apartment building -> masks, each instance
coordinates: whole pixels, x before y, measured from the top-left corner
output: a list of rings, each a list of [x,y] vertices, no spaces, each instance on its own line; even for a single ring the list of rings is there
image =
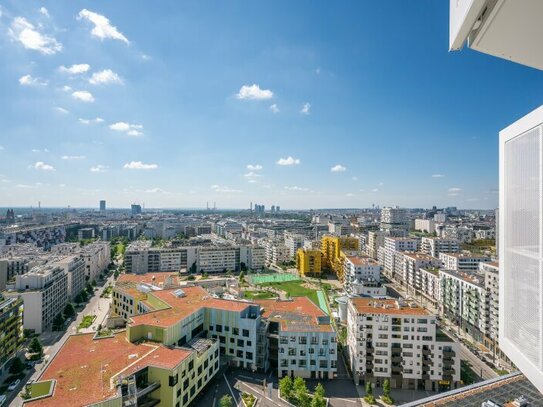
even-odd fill
[[[23,301],[19,298],[0,298],[0,332],[2,332],[0,339],[0,374],[4,374],[7,370],[9,361],[15,356],[20,349],[24,341],[23,328],[23,312],[24,308]]]
[[[382,249],[378,251],[378,260],[384,267],[385,274],[392,278],[395,267],[396,256],[398,252],[414,252],[418,251],[420,242],[418,238],[395,237],[388,236],[384,238],[384,245]]]
[[[435,257],[439,257],[439,253],[458,253],[460,250],[460,246],[458,240],[454,239],[450,239],[435,237],[422,237],[421,242],[421,252],[429,255]]]
[[[398,237],[406,237],[408,233],[409,229],[409,221],[407,217],[407,210],[402,208],[396,207],[384,207],[381,211],[380,228],[388,233],[388,235]]]
[[[499,273],[499,264],[495,262],[489,263],[480,263],[479,268],[479,273],[484,276],[485,298],[482,308],[482,314],[483,314],[481,327],[483,334],[483,344],[495,354],[500,357],[504,356],[499,348]]]
[[[367,250],[367,255],[373,259],[377,259],[378,255],[378,250],[384,246],[384,241],[387,233],[383,231],[368,231]]]
[[[434,269],[439,267],[441,263],[439,259],[426,254],[415,252],[396,252],[394,266],[393,279],[407,288],[408,292],[412,291],[417,292],[421,290],[422,286],[422,276],[420,270],[421,268]]]
[[[24,313],[23,324],[25,329],[30,329],[39,334],[51,328],[54,319],[57,314],[63,311],[68,301],[68,277],[66,272],[61,266],[54,264],[48,264],[32,268],[29,272],[22,275],[17,275],[14,287],[3,293],[6,298],[15,298],[20,297],[24,303],[24,308],[28,311]]]
[[[419,293],[426,298],[426,300],[430,301],[434,307],[437,307],[439,302],[441,301],[440,286],[440,282],[439,269],[431,267],[426,268],[422,267],[419,269],[420,277],[420,286]]]
[[[324,269],[335,272],[339,279],[341,280],[343,276],[343,257],[341,255],[342,251],[355,251],[359,250],[359,238],[354,237],[323,236],[321,240],[321,251],[323,255],[322,260]]]
[[[265,341],[264,349],[267,356],[267,364],[271,366],[277,364],[277,373],[280,378],[286,376],[316,379],[333,379],[337,369],[337,336],[332,327],[329,316],[310,300],[306,297],[295,297],[290,300],[258,300],[257,302],[263,310],[262,315],[261,342]]]
[[[355,383],[370,382],[377,386],[382,386],[385,379],[389,379],[392,388],[413,389],[422,389],[435,391],[456,388],[460,383],[460,360],[458,345],[436,328],[436,317],[418,306],[393,299],[377,299],[357,297],[350,298],[348,304],[347,341],[350,364]]]
[[[26,256],[17,257],[0,258],[0,291],[6,289],[7,282],[15,278],[16,274],[17,275],[23,274],[29,271],[33,264],[33,259]]]
[[[13,226],[3,229],[0,233],[0,239],[5,240],[5,245],[9,246],[20,243],[31,243],[41,248],[48,249],[57,244],[64,242],[66,237],[66,230],[64,224],[55,224],[53,225],[34,226],[30,227]]]
[[[429,233],[434,233],[435,231],[435,221],[432,219],[415,219],[414,224],[414,229],[418,231]]]
[[[266,239],[263,244],[265,252],[265,263],[269,265],[274,264],[279,265],[291,261],[290,251],[288,247],[282,243],[270,239]]]
[[[99,338],[92,334],[80,334],[70,336],[39,377],[31,386],[39,386],[49,391],[36,399],[25,400],[25,406],[69,406],[90,405],[98,407],[150,405],[187,407],[216,374],[219,369],[219,356],[218,341],[208,339],[196,338],[181,346],[169,347],[153,341],[128,341],[127,332],[122,331],[112,335]]]
[[[454,270],[464,272],[478,272],[480,263],[491,262],[492,260],[490,256],[480,255],[465,254],[453,253],[440,253],[439,258],[442,264],[442,268],[446,270]]]
[[[367,295],[367,293],[371,293],[371,295],[386,295],[386,287],[380,287],[380,275],[382,266],[374,260],[366,256],[361,256],[347,255],[343,263],[344,273],[344,288],[347,293],[353,295]]]
[[[294,259],[299,248],[303,248],[305,237],[304,235],[288,232],[284,232],[284,244],[289,249],[290,259]]]
[[[68,301],[73,301],[75,297],[85,289],[86,284],[85,261],[80,255],[69,255],[54,261],[54,264],[57,265],[63,269],[67,276]]]
[[[296,265],[297,269],[301,276],[310,276],[317,277],[321,275],[322,271],[322,253],[320,250],[304,249],[298,249],[296,256]]]
[[[97,279],[99,275],[106,270],[111,262],[111,247],[109,242],[103,241],[98,241],[82,246],[77,243],[65,243],[56,245],[51,249],[51,253],[63,255],[74,254],[80,255],[83,259],[85,263],[85,274],[90,281]]]
[[[482,343],[482,332],[484,311],[483,310],[486,294],[483,277],[476,274],[457,271],[445,270],[440,270],[441,311],[452,321],[456,323],[460,329],[472,336],[476,340]]]

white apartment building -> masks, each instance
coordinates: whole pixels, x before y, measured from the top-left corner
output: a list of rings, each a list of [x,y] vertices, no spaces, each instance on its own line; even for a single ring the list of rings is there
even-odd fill
[[[67,274],[63,268],[54,264],[49,265],[37,266],[25,274],[16,276],[16,280],[14,288],[3,293],[5,297],[22,297],[26,311],[23,316],[23,323],[24,329],[30,329],[39,334],[51,328],[55,316],[63,311],[68,301],[68,278]]]
[[[65,272],[67,276],[68,297],[69,301],[73,301],[76,296],[84,290],[86,286],[85,261],[80,255],[70,255],[54,261],[54,264],[62,268]]]
[[[438,307],[437,306],[441,299],[440,288],[440,283],[439,270],[435,268],[419,268],[420,276],[420,294],[424,296],[427,300],[431,302],[434,307]]]
[[[435,215],[434,213],[434,218],[433,218],[435,223],[445,223],[447,218],[447,215],[444,213],[436,213]]]
[[[386,295],[386,287],[380,287],[380,275],[382,266],[374,260],[365,256],[346,256],[343,264],[344,278],[344,288],[347,293],[353,295],[362,295],[369,292],[375,295]]]
[[[374,259],[378,259],[378,250],[384,246],[384,241],[387,233],[383,231],[368,231],[367,250],[366,254],[370,257]]]
[[[407,287],[408,292],[412,291],[415,292],[420,291],[422,287],[422,278],[420,270],[421,268],[434,269],[440,267],[440,260],[436,258],[426,254],[414,252],[397,252],[395,256],[393,279],[398,282]]]
[[[263,308],[262,317],[264,324],[261,330],[262,335],[259,340],[265,350],[265,358],[268,362],[277,360],[278,377],[290,376],[317,379],[334,379],[337,368],[337,336],[330,322],[330,317],[315,304],[306,297],[295,297],[290,300],[260,300],[256,302]]]
[[[85,273],[90,281],[97,279],[99,275],[105,271],[111,262],[111,247],[109,242],[105,241],[98,241],[82,246],[77,243],[64,243],[56,245],[51,248],[51,253],[63,255],[74,254],[79,254],[83,259],[85,263]]]
[[[484,286],[484,280],[480,275],[458,271],[448,270],[439,270],[440,277],[441,311],[462,330],[470,335],[477,341],[482,342],[482,331],[484,324],[484,306],[486,295],[486,290]]]
[[[396,207],[384,207],[381,211],[380,227],[382,231],[386,231],[390,236],[405,237],[407,236],[409,229],[409,221],[407,217],[407,210],[402,208]]]
[[[460,383],[460,358],[457,344],[436,328],[436,317],[418,306],[392,299],[379,300],[358,297],[348,299],[347,343],[350,363],[355,383],[370,382],[377,386],[382,386],[385,379],[389,379],[392,388],[413,389],[423,388],[435,391],[456,388]]]
[[[398,252],[416,252],[418,249],[420,243],[419,239],[415,238],[397,237],[385,237],[384,242],[384,246],[382,252],[381,258],[379,260],[384,267],[385,274],[392,277],[395,267],[395,257]]]
[[[271,240],[267,240],[264,244],[265,254],[265,261],[267,265],[273,264],[277,265],[285,263],[290,262],[292,259],[290,255],[290,249],[285,245],[281,243],[275,242]]]
[[[298,234],[288,232],[284,232],[284,245],[288,248],[290,256],[290,260],[294,260],[296,253],[299,248],[303,248],[305,236]]]
[[[484,276],[484,286],[486,291],[485,300],[483,303],[483,314],[481,327],[484,335],[483,340],[483,344],[495,354],[501,352],[498,346],[499,340],[499,267],[498,263],[493,262],[489,263],[481,263],[479,269],[480,274]]]
[[[490,256],[481,255],[477,255],[454,253],[440,253],[439,258],[442,264],[442,268],[446,270],[453,270],[465,272],[478,272],[480,263],[491,262],[492,260]]]
[[[431,233],[435,232],[435,223],[433,219],[415,219],[414,229],[418,231],[424,232]]]
[[[459,243],[457,239],[451,239],[435,237],[422,237],[421,242],[421,252],[429,255],[435,257],[439,257],[439,253],[457,253],[460,251],[460,247]]]

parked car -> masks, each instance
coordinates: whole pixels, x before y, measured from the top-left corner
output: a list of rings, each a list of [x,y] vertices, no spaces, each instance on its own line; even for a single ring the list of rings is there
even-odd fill
[[[17,379],[8,386],[8,390],[11,391],[15,390],[19,384],[20,383],[20,379]]]
[[[4,395],[0,395],[0,407],[4,405],[7,399],[8,398]]]

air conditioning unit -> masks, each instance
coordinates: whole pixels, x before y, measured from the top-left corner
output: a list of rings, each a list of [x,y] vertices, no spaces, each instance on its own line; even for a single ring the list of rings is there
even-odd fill
[[[543,50],[541,46],[541,40],[543,36],[543,26],[540,21],[543,16],[543,2],[539,0],[450,0],[450,39],[449,50],[460,50],[467,41],[469,48],[491,55],[512,61],[538,69],[543,69]]]

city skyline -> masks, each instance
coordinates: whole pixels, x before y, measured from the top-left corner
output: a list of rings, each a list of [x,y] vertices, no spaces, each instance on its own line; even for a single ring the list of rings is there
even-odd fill
[[[110,207],[127,207],[134,201],[155,208],[199,208],[214,200],[221,208],[247,208],[249,201],[280,205],[283,210],[314,208],[367,208],[373,206],[492,208],[498,207],[497,135],[504,122],[513,121],[538,104],[538,89],[543,83],[536,70],[468,51],[459,55],[446,53],[448,5],[429,1],[412,6],[392,1],[337,5],[333,8],[304,2],[286,7],[240,2],[222,5],[164,3],[159,11],[149,5],[133,8],[126,1],[90,7],[82,3],[29,2],[22,5],[10,0],[0,7],[0,47],[7,58],[0,68],[2,136],[0,140],[0,190],[3,206],[28,207],[41,201],[42,207],[94,207],[104,198]]]

